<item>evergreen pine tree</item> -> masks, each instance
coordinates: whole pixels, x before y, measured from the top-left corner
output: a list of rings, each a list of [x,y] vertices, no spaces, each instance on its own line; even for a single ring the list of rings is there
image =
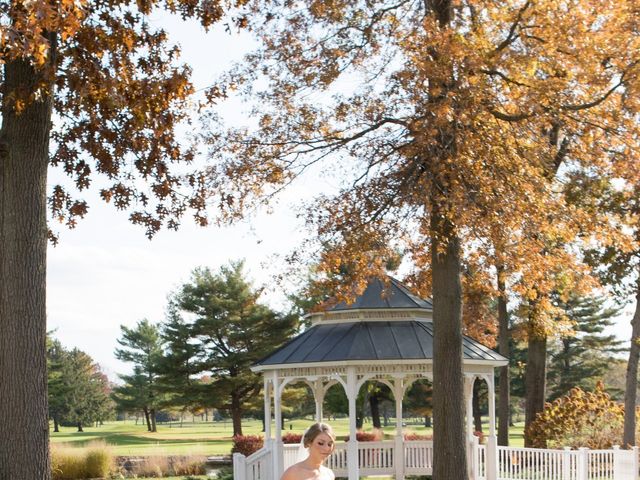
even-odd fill
[[[185,409],[192,407],[211,407],[214,403],[205,393],[206,385],[196,377],[200,374],[199,363],[197,359],[200,347],[194,340],[194,334],[191,325],[182,318],[173,302],[170,302],[167,311],[166,320],[162,325],[160,331],[165,353],[157,361],[157,389],[166,396],[165,401],[170,406]]]
[[[591,391],[608,369],[611,354],[623,351],[622,342],[613,335],[604,334],[605,329],[613,324],[613,318],[620,313],[620,308],[605,306],[606,298],[598,295],[591,296],[572,296],[566,301],[558,302],[564,313],[574,324],[575,335],[561,338],[552,348],[548,372],[548,399],[553,400],[565,394],[572,388],[577,386],[586,391]]]
[[[156,432],[156,411],[163,402],[163,395],[158,385],[159,363],[162,357],[162,340],[158,327],[144,318],[132,329],[121,325],[122,337],[116,341],[124,348],[117,348],[115,352],[115,358],[134,365],[134,375],[119,375],[126,384],[115,389],[115,394],[114,398],[121,408],[129,410],[134,409],[144,411],[149,431]]]
[[[251,365],[284,343],[294,333],[297,323],[297,315],[281,315],[259,303],[260,291],[254,289],[244,277],[242,262],[236,262],[221,268],[216,274],[207,268],[194,269],[190,282],[183,285],[173,298],[178,313],[189,319],[189,327],[193,341],[198,347],[195,370],[202,374],[211,374],[212,384],[202,384],[203,394],[219,408],[229,411],[232,417],[234,435],[242,435],[241,418],[249,400],[260,392],[262,384],[261,378],[250,370]],[[173,355],[179,354],[183,361],[187,353],[176,350]],[[187,348],[188,341],[181,340],[180,350]],[[184,382],[185,377],[183,372],[178,374]]]

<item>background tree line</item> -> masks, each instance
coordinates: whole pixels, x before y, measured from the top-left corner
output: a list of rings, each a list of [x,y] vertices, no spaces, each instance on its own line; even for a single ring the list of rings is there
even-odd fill
[[[47,341],[48,393],[49,416],[53,423],[54,432],[59,432],[59,425],[76,427],[79,432],[83,432],[83,427],[101,423],[115,418],[115,404],[111,397],[112,385],[97,363],[86,353],[76,348],[70,350],[65,348],[58,340],[49,335]]]

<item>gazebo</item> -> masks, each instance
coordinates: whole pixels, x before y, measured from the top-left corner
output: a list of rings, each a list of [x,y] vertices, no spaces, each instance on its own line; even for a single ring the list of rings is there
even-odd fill
[[[418,297],[396,279],[389,277],[385,280],[372,279],[362,294],[351,304],[340,303],[322,312],[311,314],[311,327],[253,366],[253,371],[263,373],[264,379],[265,445],[263,449],[265,462],[254,462],[262,472],[253,477],[276,480],[295,459],[295,449],[282,444],[281,398],[285,385],[302,381],[308,384],[314,394],[317,420],[323,420],[323,401],[328,388],[339,383],[347,394],[349,410],[349,441],[338,443],[329,463],[338,476],[348,476],[349,480],[357,480],[360,475],[386,474],[402,480],[406,474],[431,474],[432,441],[404,441],[402,429],[403,421],[402,399],[409,386],[419,378],[432,379],[433,347],[432,303]],[[468,337],[463,337],[463,372],[465,383],[466,418],[469,453],[477,451],[477,438],[473,435],[472,416],[472,394],[474,381],[478,378],[486,380],[489,396],[489,424],[486,448],[483,449],[482,476],[490,480],[496,479],[497,449],[495,419],[494,369],[508,364],[506,358]],[[361,387],[367,381],[379,381],[391,388],[395,401],[396,432],[394,440],[383,442],[358,442],[356,438],[356,398]],[[476,455],[469,455],[470,478],[477,478],[479,465]],[[276,428],[271,432],[272,401]]]

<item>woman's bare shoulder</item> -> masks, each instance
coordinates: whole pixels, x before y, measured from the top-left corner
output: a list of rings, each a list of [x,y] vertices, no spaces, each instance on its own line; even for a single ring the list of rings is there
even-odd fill
[[[334,480],[335,476],[332,470],[324,466],[320,466],[319,471],[317,470],[313,473],[299,464],[301,463],[297,463],[286,469],[280,480],[306,480],[310,479],[327,480]]]
[[[285,470],[282,476],[281,475],[281,480],[300,480],[304,478],[304,470],[300,467],[298,463],[296,463]]]

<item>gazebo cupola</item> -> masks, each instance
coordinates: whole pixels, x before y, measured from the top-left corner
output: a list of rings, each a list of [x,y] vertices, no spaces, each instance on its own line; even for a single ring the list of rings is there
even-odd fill
[[[356,480],[359,476],[358,443],[356,439],[356,399],[359,390],[365,382],[373,380],[386,384],[393,391],[396,407],[396,432],[393,453],[393,468],[396,479],[403,478],[406,472],[402,423],[402,400],[408,387],[419,378],[432,379],[433,351],[432,303],[418,297],[396,279],[389,277],[383,280],[375,278],[370,280],[364,291],[350,304],[340,303],[324,311],[310,314],[312,324],[308,329],[256,364],[251,369],[264,374],[265,410],[265,446],[269,446],[273,452],[273,479],[279,478],[285,465],[281,436],[281,398],[284,387],[293,382],[304,381],[309,385],[315,396],[317,421],[323,418],[323,400],[328,389],[335,384],[341,384],[348,398],[350,434],[346,449],[346,461],[349,480]],[[463,340],[463,366],[468,436],[472,442],[472,390],[475,379],[479,377],[486,381],[489,389],[489,413],[490,419],[487,454],[491,456],[495,450],[495,428],[494,369],[507,364],[508,360],[490,349],[465,336]],[[271,415],[271,396],[275,412],[275,438],[271,439],[270,423]],[[491,478],[491,460],[487,464],[487,477]]]

